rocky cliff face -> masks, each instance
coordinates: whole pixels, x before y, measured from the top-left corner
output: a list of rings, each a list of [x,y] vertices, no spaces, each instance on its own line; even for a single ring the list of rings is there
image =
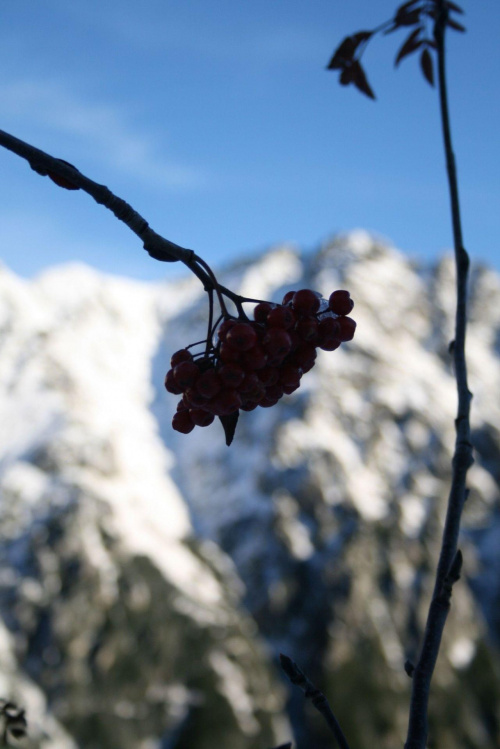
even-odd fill
[[[315,253],[303,255],[285,246],[225,270],[223,283],[255,298],[280,298],[288,288],[349,289],[356,303],[357,332],[353,342],[322,356],[299,390],[273,408],[242,414],[233,445],[227,449],[219,424],[181,436],[169,427],[176,400],[164,391],[163,380],[172,351],[203,337],[207,302],[197,279],[161,284],[141,284],[97,274],[80,265],[53,269],[31,283],[0,271],[0,459],[1,500],[0,649],[2,694],[27,706],[32,744],[50,749],[128,747],[265,749],[294,735],[298,748],[332,746],[322,724],[305,708],[301,693],[288,692],[275,663],[280,650],[292,656],[329,696],[353,747],[402,747],[410,682],[403,670],[404,659],[414,657],[421,636],[448,492],[456,397],[448,350],[453,328],[453,265],[448,259],[431,268],[419,268],[395,250],[361,232],[331,241]],[[471,472],[462,543],[465,580],[456,586],[433,691],[432,746],[497,747],[499,740],[498,642],[500,635],[500,526],[498,510],[500,471],[500,279],[489,270],[473,271],[468,346],[476,463]]]

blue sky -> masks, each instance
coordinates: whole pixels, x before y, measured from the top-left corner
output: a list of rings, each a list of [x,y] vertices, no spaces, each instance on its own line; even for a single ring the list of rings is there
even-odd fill
[[[361,227],[375,232],[418,259],[436,258],[453,245],[436,93],[424,82],[412,57],[394,71],[393,60],[403,35],[376,38],[363,58],[378,99],[374,103],[350,88],[342,88],[325,67],[335,46],[346,35],[390,18],[397,3],[384,0],[312,0],[141,0],[18,0],[0,7],[0,127],[72,164],[131,203],[166,238],[193,249],[215,265],[284,241],[311,249],[331,235]],[[79,259],[105,271],[145,279],[161,278],[178,270],[149,259],[138,240],[108,212],[80,192],[65,192],[33,172],[17,157],[0,148],[0,258],[14,271],[27,277],[52,264]],[[468,34],[448,33],[450,101],[463,211],[465,243],[474,259],[500,268],[499,233],[500,185],[498,74],[500,70],[500,2],[491,0],[475,3],[463,0]]]

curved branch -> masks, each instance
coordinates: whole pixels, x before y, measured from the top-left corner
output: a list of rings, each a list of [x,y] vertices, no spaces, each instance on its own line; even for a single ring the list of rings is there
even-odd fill
[[[200,268],[196,271],[194,267],[195,259],[194,252],[169,241],[152,230],[146,220],[125,201],[115,195],[105,186],[97,183],[85,176],[77,169],[66,162],[52,156],[0,129],[0,145],[28,161],[32,169],[42,176],[54,175],[81,189],[89,195],[98,203],[110,210],[117,218],[128,226],[143,242],[144,247],[151,257],[157,260],[165,262],[182,262],[205,283],[206,279]]]

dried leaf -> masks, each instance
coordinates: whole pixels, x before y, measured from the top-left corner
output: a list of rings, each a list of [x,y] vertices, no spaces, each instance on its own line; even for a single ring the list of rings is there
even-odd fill
[[[339,81],[341,85],[345,86],[352,82],[353,78],[352,64],[343,69],[340,75]]]
[[[360,43],[369,39],[373,32],[365,31],[361,31],[344,39],[334,53],[328,64],[327,69],[336,69],[344,67],[346,63],[350,62],[353,58],[356,51]]]
[[[462,8],[453,2],[449,0],[444,4],[451,10],[461,14],[465,14]]]
[[[226,441],[226,445],[230,446],[233,440],[239,416],[239,411],[236,411],[235,413],[228,415],[219,416],[219,418],[224,430]]]
[[[420,26],[412,32],[401,47],[395,60],[395,66],[398,66],[399,62],[406,56],[412,53],[422,45],[423,41],[418,39],[419,34],[423,31],[423,28]]]
[[[447,22],[447,26],[448,26],[456,30],[461,32],[465,32],[466,28],[461,24],[453,20],[452,18],[448,17]]]
[[[351,65],[352,81],[357,88],[363,93],[367,96],[372,99],[376,98],[367,80],[366,75],[361,65],[357,60]]]
[[[426,79],[430,85],[434,86],[434,75],[432,58],[428,49],[426,47],[422,52],[420,59],[420,63],[423,74]]]
[[[356,40],[356,45],[357,45],[363,41],[367,40],[372,36],[373,32],[371,31],[361,31],[354,34],[352,38]]]
[[[345,64],[345,63],[351,59],[355,51],[356,46],[351,37],[346,37],[335,51],[326,69],[335,69],[342,68]]]
[[[420,16],[422,9],[418,8],[408,12],[402,12],[404,13],[397,12],[394,19],[394,23],[397,27],[413,25],[420,22]]]
[[[397,8],[397,9],[396,13],[400,13],[404,12],[408,9],[413,5],[414,5],[421,0],[408,0],[408,2],[406,2]]]

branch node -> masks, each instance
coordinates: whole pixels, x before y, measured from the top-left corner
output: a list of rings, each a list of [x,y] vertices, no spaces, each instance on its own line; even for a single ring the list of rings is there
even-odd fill
[[[282,669],[293,684],[298,686],[303,690],[305,697],[310,699],[315,708],[320,712],[334,735],[340,748],[341,749],[349,749],[349,745],[335,716],[326,698],[309,680],[293,660],[284,654],[280,654],[280,661]]]
[[[415,667],[411,660],[407,659],[404,664],[404,669],[407,675],[411,678],[412,678],[415,670]]]

